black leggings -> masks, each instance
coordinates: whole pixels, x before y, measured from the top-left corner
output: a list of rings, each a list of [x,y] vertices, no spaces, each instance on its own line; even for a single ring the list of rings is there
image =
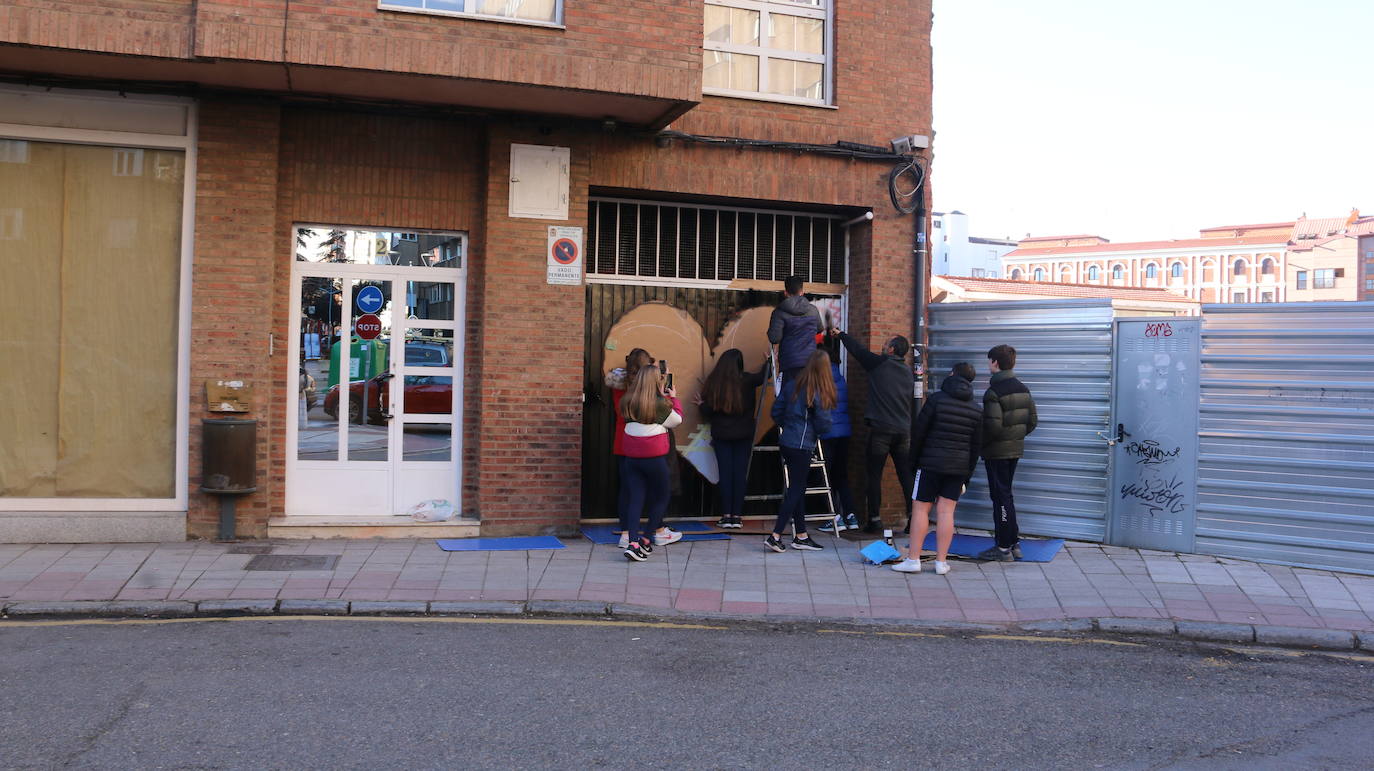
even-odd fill
[[[773,529],[774,533],[783,533],[790,520],[795,525],[795,536],[804,536],[806,532],[805,511],[805,492],[809,482],[810,463],[813,454],[811,450],[781,447],[780,451],[788,473],[789,480],[775,525]]]

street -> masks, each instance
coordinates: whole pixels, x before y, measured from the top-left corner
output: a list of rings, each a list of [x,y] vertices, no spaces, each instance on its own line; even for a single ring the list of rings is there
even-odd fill
[[[689,627],[568,619],[276,619],[165,622],[2,622],[0,630],[0,768],[530,768],[561,767],[802,768],[913,767],[1044,768],[1369,768],[1374,754],[1374,657],[1255,650],[1242,653],[1176,642],[1141,644],[1125,640],[904,634],[808,627]]]

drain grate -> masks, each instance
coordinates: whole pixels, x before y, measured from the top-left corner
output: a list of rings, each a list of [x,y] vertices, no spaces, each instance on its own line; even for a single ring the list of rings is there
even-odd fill
[[[227,554],[271,554],[273,546],[269,544],[242,544],[233,546],[227,550]]]
[[[264,554],[252,557],[245,566],[243,570],[258,571],[294,571],[317,570],[325,571],[333,570],[338,560],[338,555],[268,555]]]

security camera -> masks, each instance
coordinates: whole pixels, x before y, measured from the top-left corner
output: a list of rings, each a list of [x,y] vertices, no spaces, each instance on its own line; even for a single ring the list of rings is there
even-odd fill
[[[909,154],[916,150],[929,148],[930,142],[929,136],[925,135],[913,135],[899,137],[891,140],[891,146],[894,153],[901,155]]]

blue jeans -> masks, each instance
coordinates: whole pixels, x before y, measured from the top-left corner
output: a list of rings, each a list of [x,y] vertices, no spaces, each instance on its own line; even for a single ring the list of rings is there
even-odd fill
[[[790,521],[794,524],[796,537],[806,535],[805,510],[805,492],[808,485],[812,450],[781,447],[780,451],[788,473],[789,482],[772,532],[782,534]]]
[[[632,542],[641,536],[640,521],[641,512],[647,511],[649,522],[646,534],[651,534],[661,528],[671,492],[667,455],[650,458],[624,458],[621,483],[624,494],[625,511],[622,516],[622,523]]]
[[[735,516],[742,515],[747,485],[747,475],[752,443],[751,439],[727,440],[714,439],[712,445],[717,461],[719,473],[718,489],[722,516],[730,515]]]

